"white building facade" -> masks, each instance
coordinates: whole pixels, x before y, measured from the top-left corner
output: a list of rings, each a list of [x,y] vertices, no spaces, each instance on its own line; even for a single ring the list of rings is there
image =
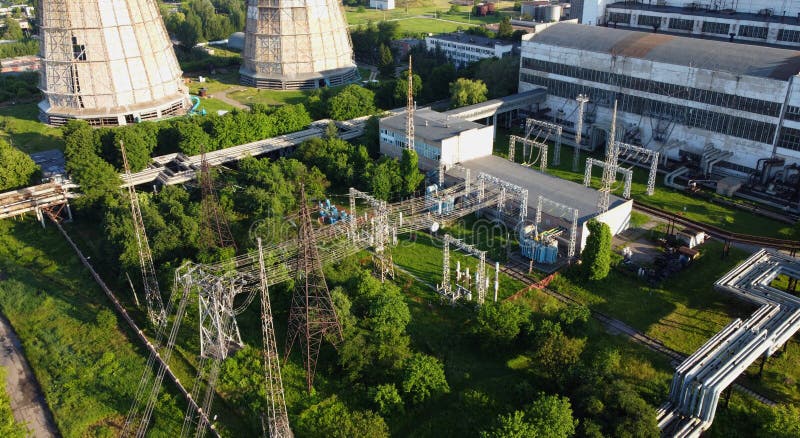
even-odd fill
[[[617,27],[626,27],[697,36],[729,39],[735,42],[763,43],[791,47],[800,47],[800,2],[793,0],[723,0],[713,3],[709,3],[686,0],[677,0],[648,3],[625,2],[616,0],[584,0],[580,6],[580,22],[584,24],[609,25]]]
[[[511,54],[513,49],[513,44],[507,42],[485,37],[462,33],[452,33],[425,37],[426,50],[431,51],[438,49],[443,51],[446,57],[458,67],[464,66],[473,62],[495,57],[500,58]]]
[[[523,36],[519,92],[541,87],[547,87],[547,105],[567,120],[561,123],[573,124],[577,116],[575,97],[582,93],[590,98],[587,108],[588,129],[606,135],[614,101],[619,103],[618,128],[627,142],[640,144],[674,159],[684,156],[699,158],[711,147],[731,153],[716,163],[714,170],[736,176],[748,175],[758,167],[759,160],[772,157],[785,159],[787,164],[800,162],[800,92],[797,75],[800,70],[800,52],[796,51],[591,26],[557,23],[542,33]]]
[[[492,153],[494,127],[447,116],[441,113],[427,109],[416,111],[414,119],[415,131],[414,141],[420,167],[427,170],[438,168],[440,162],[446,166],[461,162],[491,155]],[[407,116],[403,113],[381,119],[379,123],[380,153],[397,158],[401,156],[407,142],[405,133]]]
[[[391,10],[395,9],[395,0],[369,0],[369,7],[372,8],[382,10]]]

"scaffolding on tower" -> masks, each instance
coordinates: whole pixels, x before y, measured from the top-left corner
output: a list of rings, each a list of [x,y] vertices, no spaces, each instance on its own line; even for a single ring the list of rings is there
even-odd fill
[[[610,202],[610,196],[614,182],[616,181],[616,177],[618,162],[618,144],[616,139],[617,102],[615,99],[607,147],[605,165],[603,168],[602,187],[600,188],[597,206],[598,213],[604,213],[608,211]]]

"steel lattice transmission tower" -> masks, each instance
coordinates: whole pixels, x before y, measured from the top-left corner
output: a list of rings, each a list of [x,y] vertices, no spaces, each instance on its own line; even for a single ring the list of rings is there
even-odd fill
[[[182,74],[155,0],[122,0],[101,2],[94,0],[48,0],[40,2],[40,55],[42,63],[39,87],[44,97],[39,106],[42,120],[53,125],[63,125],[69,119],[86,119],[93,125],[122,125],[185,113],[189,106],[188,91],[182,81]]]
[[[198,176],[201,186],[202,197],[201,212],[203,228],[201,235],[201,244],[207,247],[211,247],[216,246],[220,248],[230,247],[236,250],[236,243],[232,236],[229,225],[220,206],[214,187],[214,183],[210,167],[206,157],[205,148],[203,148],[201,155],[201,162]]]
[[[296,341],[300,345],[306,369],[308,391],[312,388],[317,360],[322,341],[327,334],[332,333],[338,340],[342,340],[342,332],[322,270],[322,263],[317,246],[304,188],[301,184],[300,193],[300,209],[297,267],[295,289],[292,299],[290,310],[287,335],[286,354],[287,359]]]
[[[148,317],[159,330],[163,326],[166,321],[166,316],[159,286],[150,248],[143,221],[138,198],[133,183],[127,186],[130,202],[134,232],[137,244],[139,255],[140,267],[142,275]],[[123,160],[125,174],[131,181],[131,174],[124,143],[120,140],[120,147]]]
[[[280,89],[308,89],[340,85],[358,80],[358,71],[354,62],[352,46],[341,4],[338,0],[304,0],[280,1],[248,0],[244,47],[240,72],[242,84],[259,88]]]
[[[263,363],[265,379],[267,400],[267,436],[271,438],[287,438],[293,436],[290,429],[284,394],[279,360],[270,301],[268,291],[268,285],[261,241],[260,237],[257,241],[258,246],[261,301],[261,310],[263,353]]]
[[[406,115],[406,148],[413,151],[415,150],[415,145],[414,111],[413,84],[412,61],[411,55],[409,55],[408,78],[407,102]]]
[[[602,185],[598,199],[597,209],[599,213],[603,213],[609,210],[610,196],[613,184],[616,180],[616,175],[618,163],[618,157],[619,151],[616,139],[617,102],[615,99],[610,129],[608,137],[608,143],[606,153],[606,164],[603,169],[602,181]]]

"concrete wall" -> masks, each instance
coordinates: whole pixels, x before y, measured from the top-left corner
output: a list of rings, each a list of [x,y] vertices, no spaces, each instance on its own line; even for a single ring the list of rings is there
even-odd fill
[[[480,128],[468,130],[461,133],[457,137],[453,137],[442,141],[442,162],[447,166],[460,162],[491,155],[493,143],[493,126],[488,126]]]
[[[632,210],[633,200],[629,200],[606,212],[596,216],[594,218],[599,221],[607,224],[611,230],[612,237],[628,229]],[[580,227],[580,232],[578,250],[581,251],[584,247],[589,233],[586,220]]]
[[[785,11],[787,17],[796,17],[800,10],[800,2],[793,0],[722,0],[720,9],[733,9],[743,13],[752,13],[756,14],[763,9],[773,9],[775,15],[783,15]],[[608,4],[616,3],[619,0],[577,0],[572,3],[583,3],[582,14],[579,18],[583,24],[600,24],[604,23],[605,10]],[[665,5],[669,6],[682,7],[692,3],[710,4],[710,1],[687,0],[667,0]]]

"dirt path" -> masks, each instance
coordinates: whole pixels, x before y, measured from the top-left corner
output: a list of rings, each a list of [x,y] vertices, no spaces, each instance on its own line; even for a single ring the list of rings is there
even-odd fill
[[[215,98],[220,100],[227,104],[240,109],[249,110],[249,107],[227,96],[228,93],[244,90],[244,88],[232,88],[212,94],[209,97]]]
[[[5,316],[0,315],[0,358],[0,365],[7,369],[6,386],[10,399],[10,403],[15,419],[19,422],[25,423],[35,437],[59,437],[60,435],[55,425],[52,415],[41,391],[38,383],[24,355],[19,339]]]

